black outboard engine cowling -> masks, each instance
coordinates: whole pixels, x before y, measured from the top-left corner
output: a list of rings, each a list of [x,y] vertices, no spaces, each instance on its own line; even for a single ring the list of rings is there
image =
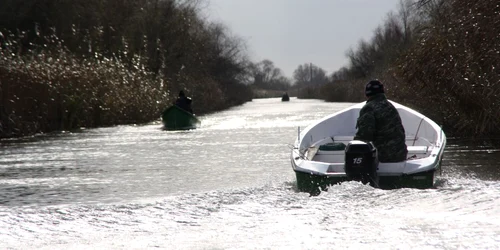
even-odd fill
[[[378,177],[377,173],[378,165],[379,164],[377,150],[372,142],[367,142],[356,140],[350,142],[346,147],[345,152],[345,171],[348,179],[351,180],[360,181],[364,184],[369,183],[374,187],[378,187]]]

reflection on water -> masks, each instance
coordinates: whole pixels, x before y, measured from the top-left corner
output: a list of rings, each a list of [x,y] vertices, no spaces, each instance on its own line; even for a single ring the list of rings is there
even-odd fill
[[[496,140],[480,141],[469,138],[448,138],[445,154],[443,171],[452,176],[459,177],[473,177],[487,181],[496,181],[500,180],[500,146],[500,140]]]
[[[176,194],[246,187],[258,187],[277,181],[294,181],[294,175],[289,163],[289,147],[295,138],[299,126],[304,127],[319,118],[351,105],[326,103],[313,100],[304,100],[274,104],[267,99],[255,101],[231,110],[203,117],[202,129],[188,131],[170,132],[162,131],[160,123],[141,126],[122,126],[85,130],[74,133],[57,133],[17,139],[4,140],[0,145],[0,205],[49,205],[69,203],[86,203],[119,202],[141,199],[148,197],[162,197]],[[500,179],[498,164],[500,157],[500,150],[491,143],[482,143],[464,138],[448,138],[443,164],[443,178],[440,182],[446,182],[446,176],[459,178],[463,177],[491,181]]]
[[[196,130],[186,131],[163,131],[159,122],[142,126],[119,126],[106,128],[83,130],[77,133],[59,133],[15,140],[6,140],[1,143],[0,162],[0,191],[0,203],[6,205],[46,205],[80,203],[97,204],[104,202],[123,202],[178,194],[265,185],[274,182],[286,181],[294,177],[289,162],[289,146],[295,138],[297,127],[307,125],[312,121],[351,104],[341,104],[336,106],[315,100],[274,104],[272,100],[258,100],[230,110],[202,117],[202,127]]]

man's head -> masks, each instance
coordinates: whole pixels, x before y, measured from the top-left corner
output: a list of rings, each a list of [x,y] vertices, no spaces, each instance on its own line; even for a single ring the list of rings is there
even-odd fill
[[[182,90],[180,91],[178,96],[181,97],[185,97],[185,94]]]
[[[376,80],[372,80],[366,84],[365,89],[365,93],[366,97],[369,97],[375,95],[375,94],[384,93],[384,87],[382,83],[380,81]]]

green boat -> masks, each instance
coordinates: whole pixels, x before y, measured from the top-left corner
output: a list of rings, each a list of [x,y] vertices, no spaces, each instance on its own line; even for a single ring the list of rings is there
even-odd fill
[[[415,188],[424,189],[434,187],[437,175],[441,173],[441,164],[446,143],[446,137],[441,128],[433,121],[412,109],[391,101],[400,114],[406,134],[406,143],[408,150],[408,157],[407,161],[390,163],[378,162],[376,148],[369,143],[353,140],[356,131],[355,127],[359,112],[365,103],[360,103],[319,120],[300,131],[291,154],[291,163],[296,176],[298,190],[315,194],[323,190],[327,190],[329,186],[339,184],[346,181],[359,180],[365,184],[369,183],[373,186],[384,189],[403,188]]]
[[[282,100],[284,102],[290,101],[290,100],[289,96],[286,92],[284,95],[283,93]]]
[[[175,105],[171,106],[162,112],[162,120],[165,130],[184,130],[195,129],[200,126],[201,122],[195,115],[182,109]]]

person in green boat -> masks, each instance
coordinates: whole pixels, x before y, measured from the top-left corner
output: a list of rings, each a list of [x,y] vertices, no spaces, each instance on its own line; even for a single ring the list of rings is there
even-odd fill
[[[175,101],[175,105],[180,108],[185,110],[191,113],[193,113],[191,106],[192,101],[191,98],[187,97],[186,97],[185,93],[181,90],[179,93],[177,100]]]
[[[356,126],[357,130],[354,140],[371,141],[378,150],[378,157],[380,162],[398,162],[407,160],[407,147],[405,141],[405,130],[402,124],[401,118],[397,110],[387,99],[384,90],[384,86],[379,80],[372,80],[365,85],[365,94],[367,98],[367,102],[360,111]]]

